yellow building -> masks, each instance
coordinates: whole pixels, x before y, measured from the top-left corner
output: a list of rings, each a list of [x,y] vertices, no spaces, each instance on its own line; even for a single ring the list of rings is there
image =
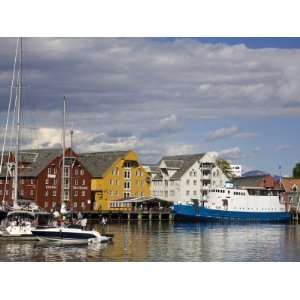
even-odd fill
[[[113,151],[111,152],[98,152],[81,154],[80,159],[90,173],[92,177],[91,183],[92,199],[94,210],[111,210],[120,209],[121,204],[115,203],[115,201],[133,197],[150,197],[150,179],[148,174],[140,164],[137,155],[132,151]]]

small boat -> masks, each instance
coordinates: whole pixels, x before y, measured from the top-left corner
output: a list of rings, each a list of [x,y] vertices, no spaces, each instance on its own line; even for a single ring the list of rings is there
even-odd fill
[[[85,229],[72,226],[68,227],[60,227],[40,228],[42,229],[37,228],[32,230],[33,235],[38,237],[41,241],[45,240],[48,241],[63,242],[67,243],[72,242],[81,242],[85,243],[100,242],[100,243],[104,242],[108,242],[111,238],[106,236],[102,236],[98,231],[92,230],[85,230]]]
[[[200,202],[196,201],[192,203],[182,204],[174,204],[173,211],[176,219],[202,221],[235,221],[258,222],[288,222],[291,218],[291,213],[287,210],[287,205],[284,201],[280,191],[261,188],[251,188],[243,189],[230,187],[230,188],[225,187],[225,188],[212,189],[208,191],[207,199]]]

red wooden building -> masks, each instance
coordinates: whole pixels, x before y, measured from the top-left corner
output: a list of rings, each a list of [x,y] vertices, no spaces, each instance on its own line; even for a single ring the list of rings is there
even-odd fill
[[[19,194],[18,198],[24,201],[33,201],[41,208],[47,211],[52,211],[60,209],[62,197],[66,201],[68,208],[72,208],[75,211],[87,211],[92,209],[91,196],[91,175],[80,161],[77,154],[71,149],[67,149],[65,153],[65,163],[63,193],[62,192],[62,153],[61,149],[41,149],[39,150],[25,150],[20,152],[19,171],[19,179],[18,188]],[[5,166],[0,175],[0,199],[12,205],[12,182],[13,178],[10,175],[5,185],[7,169]]]

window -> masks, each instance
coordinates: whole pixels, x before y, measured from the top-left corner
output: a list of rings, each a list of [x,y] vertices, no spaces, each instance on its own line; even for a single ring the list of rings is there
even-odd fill
[[[24,190],[22,188],[21,190],[21,194],[23,197],[24,193]]]
[[[67,188],[68,190],[69,186],[69,179],[65,178],[64,181],[64,188]]]
[[[124,198],[129,198],[130,197],[130,193],[129,192],[125,192],[124,194]]]
[[[44,207],[47,208],[48,207],[48,203],[47,200],[44,204]]]
[[[64,175],[65,177],[69,177],[69,172],[70,170],[68,166],[66,167],[65,167],[64,171]]]
[[[197,180],[194,180],[193,183],[195,185],[197,185]]]
[[[78,191],[76,189],[74,192],[74,196],[78,196]]]
[[[79,174],[78,170],[79,172],[78,168],[75,168],[74,172],[76,176],[77,175]]]
[[[80,171],[80,175],[84,175],[84,170],[82,168]]]
[[[77,187],[78,183],[78,179],[75,179],[74,182],[74,183]]]
[[[53,174],[57,174],[57,168],[54,168],[53,170]]]
[[[85,196],[86,194],[87,193],[83,190],[81,193],[81,196]]]
[[[24,184],[24,179],[21,179],[21,184]],[[1,182],[2,184],[2,179]]]
[[[111,185],[113,185],[113,180],[111,178],[109,181],[110,186]]]
[[[69,190],[64,190],[64,195],[63,199],[66,201],[69,200]]]
[[[48,190],[45,191],[45,195],[47,198],[48,194]]]
[[[77,202],[74,202],[73,205],[74,208],[77,208]]]
[[[51,167],[48,167],[48,174],[52,174],[52,172]]]
[[[125,170],[124,172],[124,176],[126,179],[130,179],[130,171],[129,170]]]
[[[54,196],[55,198],[56,194],[56,190],[53,190],[52,192],[52,196]]]
[[[124,188],[126,189],[130,189],[130,181],[125,181],[124,184]]]
[[[188,178],[186,181],[187,186],[188,184],[189,186],[190,181]]]
[[[34,181],[31,177],[30,182],[30,184],[33,185],[34,183]]]
[[[193,195],[196,196],[197,195],[197,191],[193,191]]]
[[[30,196],[33,196],[34,194],[34,190],[30,190]]]
[[[57,183],[57,181],[55,177],[53,180],[53,185],[56,185]]]
[[[130,168],[131,167],[130,162],[125,162],[124,164],[124,168]]]
[[[82,180],[82,185],[85,186],[85,179]],[[112,183],[113,183],[113,182],[112,181]]]
[[[85,202],[82,202],[81,205],[82,208],[85,209]]]
[[[190,193],[189,190],[187,190],[186,193],[187,197]]]
[[[48,185],[49,181],[47,177],[45,180],[45,184]]]
[[[7,197],[9,193],[8,190],[5,190],[5,194]]]

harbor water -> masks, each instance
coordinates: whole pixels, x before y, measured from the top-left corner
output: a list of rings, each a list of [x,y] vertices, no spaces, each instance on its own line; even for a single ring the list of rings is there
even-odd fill
[[[99,262],[126,261],[164,262],[173,261],[177,262],[186,261],[203,261],[207,262],[214,261],[227,261],[231,262],[238,261],[245,262],[264,261],[300,261],[300,225],[290,224],[214,224],[155,222],[143,221],[145,222],[127,222],[107,225],[106,231],[114,234],[113,242],[106,244],[72,245],[63,245],[54,243],[36,242],[30,242],[0,241],[0,261],[92,261]],[[101,230],[100,225],[92,224],[94,228]]]

